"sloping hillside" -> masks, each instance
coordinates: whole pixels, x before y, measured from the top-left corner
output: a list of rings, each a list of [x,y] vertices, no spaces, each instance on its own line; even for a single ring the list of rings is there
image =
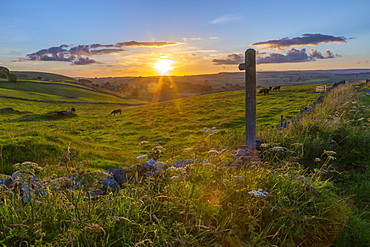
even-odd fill
[[[57,82],[26,81],[20,81],[16,83],[10,83],[4,80],[0,81],[0,97],[28,100],[43,102],[76,103],[105,103],[128,104],[142,104],[147,102],[129,97],[119,97],[115,95],[95,90],[91,88],[76,84]]]
[[[77,80],[71,77],[66,76],[58,74],[42,72],[24,71],[11,71],[11,73],[13,73],[17,75],[20,79],[33,79],[42,78],[43,80],[54,81],[67,81],[76,82]]]

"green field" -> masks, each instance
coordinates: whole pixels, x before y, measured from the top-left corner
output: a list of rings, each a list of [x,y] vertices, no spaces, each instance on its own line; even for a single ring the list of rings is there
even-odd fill
[[[12,84],[2,81],[0,87],[0,103],[0,109],[12,107],[14,111],[0,113],[0,180],[16,170],[22,172],[20,194],[0,186],[0,244],[6,246],[262,246],[370,246],[369,180],[370,146],[369,123],[369,96],[359,92],[358,87],[365,88],[363,84],[348,84],[327,94],[323,102],[300,121],[284,130],[277,130],[281,116],[286,120],[300,115],[300,109],[311,106],[321,94],[314,93],[316,85],[287,86],[266,96],[257,94],[257,135],[263,143],[251,160],[235,156],[235,151],[243,147],[244,135],[244,90],[210,94],[151,104],[132,98],[123,98],[67,83],[40,83],[20,82]],[[132,172],[131,181],[124,183],[119,191],[111,191],[95,196],[90,189],[101,187],[101,171],[120,167]],[[155,158],[163,171],[150,177],[140,177],[138,168],[151,157]],[[43,185],[43,193],[37,194],[39,188],[31,188],[30,175],[53,180],[51,185]],[[67,110],[76,107],[76,114],[60,116],[49,112]],[[71,188],[70,181],[66,176],[76,176],[82,184]],[[175,167],[170,164],[181,160],[192,161],[185,167]],[[25,161],[37,162],[31,166],[13,165]],[[218,129],[217,133],[205,133],[203,128]],[[110,115],[113,109],[122,109],[122,114]],[[136,159],[144,154],[149,156],[144,159]]]
[[[18,154],[15,158],[8,149],[9,145],[13,147],[25,142],[31,142],[34,147],[40,150],[45,150],[44,142],[53,147],[56,153],[46,151],[33,160],[38,163],[49,162],[55,162],[54,158],[62,153],[69,143],[74,149],[81,151],[81,158],[91,160],[93,167],[108,168],[113,165],[128,166],[134,161],[135,157],[150,150],[149,146],[159,144],[166,148],[170,147],[178,153],[184,148],[193,147],[206,137],[201,130],[205,127],[216,127],[222,134],[233,130],[243,133],[244,129],[244,90],[211,94],[140,106],[128,106],[124,105],[146,103],[132,98],[123,99],[72,85],[51,83],[44,84],[24,82],[12,83],[1,82],[0,87],[0,95],[17,97],[27,99],[49,101],[39,102],[5,98],[0,98],[0,108],[13,107],[17,112],[0,114],[1,127],[2,165],[8,166],[31,158],[25,154]],[[279,125],[281,114],[286,119],[299,115],[300,109],[310,106],[321,95],[313,93],[316,85],[308,85],[297,87],[283,87],[280,92],[271,92],[269,96],[257,95],[257,130],[274,129]],[[72,106],[76,108],[76,115],[59,118],[52,118],[46,114],[51,111],[69,110]],[[151,144],[137,153],[138,146],[141,141],[147,141]],[[111,111],[119,108],[123,110],[122,115],[110,116]]]

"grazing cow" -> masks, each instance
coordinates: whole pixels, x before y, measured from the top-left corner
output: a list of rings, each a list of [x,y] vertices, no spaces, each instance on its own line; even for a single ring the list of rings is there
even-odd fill
[[[117,110],[113,110],[110,114],[110,115],[114,114],[113,115],[120,113],[118,114],[121,114],[121,109],[115,109]]]
[[[271,90],[276,91],[280,91],[280,86],[276,86],[278,87],[275,87]]]
[[[268,90],[269,88],[269,91],[272,91],[273,87],[272,89],[272,86],[269,86]]]
[[[269,94],[269,89],[268,88],[264,88],[260,90],[259,93],[263,93],[263,95],[265,95]]]
[[[71,109],[71,113],[74,114],[75,114],[76,109],[73,107]]]

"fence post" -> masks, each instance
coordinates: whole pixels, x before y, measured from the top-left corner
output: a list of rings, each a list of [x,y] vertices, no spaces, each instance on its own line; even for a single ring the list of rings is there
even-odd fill
[[[245,112],[246,126],[245,130],[246,134],[245,138],[245,142],[244,144],[248,146],[250,150],[256,150],[256,53],[254,49],[248,49],[245,53],[245,64],[240,64],[239,67],[240,70],[245,70],[245,84],[246,88],[245,101],[246,108]]]

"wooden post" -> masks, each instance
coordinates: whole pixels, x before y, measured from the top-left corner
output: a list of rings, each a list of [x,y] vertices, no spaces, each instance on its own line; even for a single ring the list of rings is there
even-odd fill
[[[246,93],[245,98],[246,110],[245,112],[246,126],[245,133],[246,131],[245,144],[252,150],[256,150],[256,53],[254,49],[248,49],[245,53],[245,64],[240,64],[238,69],[245,69],[245,79]]]

